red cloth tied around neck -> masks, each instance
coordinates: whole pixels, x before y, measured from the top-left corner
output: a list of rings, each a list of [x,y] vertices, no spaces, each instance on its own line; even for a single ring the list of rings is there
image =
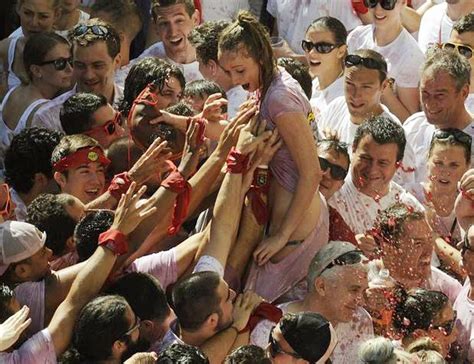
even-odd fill
[[[78,150],[77,151],[66,156],[61,159],[53,165],[53,169],[58,172],[63,172],[69,169],[73,168],[77,168],[82,165],[87,165],[88,163],[97,162],[104,166],[108,166],[111,162],[104,154],[104,153],[100,147],[86,147]]]
[[[269,220],[269,210],[267,205],[263,199],[263,196],[268,194],[270,186],[270,182],[271,174],[269,170],[265,170],[266,175],[265,177],[266,181],[261,181],[262,176],[260,175],[260,171],[257,169],[254,173],[254,179],[247,194],[251,204],[252,211],[259,225],[265,225]]]
[[[173,192],[178,194],[175,201],[173,214],[172,218],[172,222],[168,229],[168,235],[175,235],[179,230],[183,222],[186,217],[188,212],[191,194],[191,187],[190,185],[178,170],[175,171],[171,172],[169,176],[163,181],[161,185],[165,188]]]
[[[249,159],[248,155],[245,155],[240,152],[234,147],[233,146],[229,153],[226,161],[227,165],[227,172],[236,174],[240,174],[246,172],[248,168],[249,160]]]
[[[109,193],[118,201],[121,197],[121,195],[126,193],[132,182],[128,174],[128,172],[124,172],[114,176],[108,188]]]
[[[261,302],[250,316],[249,320],[246,327],[239,333],[250,331],[251,332],[257,325],[260,321],[264,320],[268,320],[273,322],[278,323],[283,315],[282,310],[274,305],[266,302]]]

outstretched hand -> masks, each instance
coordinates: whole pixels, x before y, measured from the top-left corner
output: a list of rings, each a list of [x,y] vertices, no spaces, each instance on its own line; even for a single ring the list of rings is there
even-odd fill
[[[158,197],[153,196],[144,201],[139,201],[140,198],[146,190],[146,186],[142,186],[136,194],[135,191],[137,186],[135,182],[133,182],[126,193],[122,195],[121,199],[115,212],[114,220],[111,229],[120,231],[125,235],[129,234],[146,218],[156,212],[155,204]]]
[[[222,106],[227,105],[228,101],[219,93],[216,93],[209,96],[206,100],[203,107],[202,116],[210,122],[217,122],[223,119],[222,110]]]
[[[23,306],[20,310],[10,317],[0,325],[0,351],[5,351],[17,342],[20,336],[25,329],[29,326],[31,322],[31,318],[28,318],[29,313],[29,309],[27,306]]]
[[[264,142],[269,139],[272,134],[271,130],[264,131],[266,125],[267,124],[263,121],[259,123],[259,113],[255,113],[255,114],[247,125],[241,129],[236,148],[243,154],[249,154],[255,152],[260,145]]]
[[[191,120],[188,126],[186,133],[185,144],[184,146],[180,164],[178,169],[185,178],[189,178],[196,170],[199,160],[200,154],[200,149],[202,145],[201,141],[199,139],[202,134],[201,128],[205,126],[200,125],[197,121]]]

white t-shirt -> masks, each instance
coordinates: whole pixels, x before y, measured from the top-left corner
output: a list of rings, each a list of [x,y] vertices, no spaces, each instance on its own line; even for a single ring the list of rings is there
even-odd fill
[[[295,53],[300,54],[304,53],[301,47],[301,42],[304,38],[308,26],[316,19],[323,16],[331,16],[340,20],[345,26],[347,30],[351,30],[362,23],[352,7],[351,0],[301,0],[297,1],[293,0],[269,0],[267,4],[267,10],[276,20],[280,37],[284,38]]]
[[[317,122],[317,128],[319,135],[315,135],[315,138],[320,139],[324,138],[323,130],[327,128],[337,132],[341,141],[349,145],[349,152],[353,151],[351,147],[354,139],[355,133],[359,125],[356,124],[351,121],[351,116],[348,109],[345,97],[341,96],[332,101],[323,112]],[[407,185],[415,181],[413,172],[404,172],[401,168],[396,173],[394,180],[403,186]],[[412,147],[407,142],[403,160],[403,166],[409,171],[409,169],[415,166],[415,156]],[[402,125],[398,118],[388,110],[388,109],[385,105],[381,104],[383,111],[381,115],[387,117],[401,125]]]
[[[235,117],[242,103],[248,99],[249,93],[240,86],[237,86],[230,89],[226,92],[227,99],[228,101],[227,110],[229,120],[234,117]]]
[[[35,114],[32,122],[32,126],[38,127],[42,127],[54,130],[64,131],[61,125],[60,118],[60,111],[64,102],[73,95],[77,93],[76,85],[72,90],[64,93],[49,101],[39,108]],[[114,108],[118,108],[120,102],[123,97],[123,88],[115,83],[114,86],[114,97],[113,104]]]
[[[447,2],[442,3],[434,6],[425,12],[421,20],[418,36],[418,43],[424,54],[431,44],[446,42],[449,39],[454,23],[448,16],[446,12],[447,10]]]
[[[372,320],[367,311],[361,307],[357,307],[353,320],[349,322],[336,324],[334,328],[337,336],[337,344],[330,358],[333,363],[353,364],[358,355],[359,346],[367,340],[373,338],[374,334]],[[256,345],[265,348],[268,346],[268,341],[271,329],[277,324],[269,320],[263,320],[257,324],[250,336],[250,344]],[[294,302],[289,302],[277,306],[282,310],[284,314],[288,312],[288,306]]]
[[[426,181],[427,175],[427,162],[429,149],[433,134],[435,130],[435,126],[429,123],[424,113],[422,112],[418,112],[409,117],[405,122],[403,126],[405,130],[405,134],[407,139],[407,145],[411,145],[415,154],[415,167],[416,169],[414,175],[416,182],[422,182]],[[474,121],[462,131],[470,135],[474,138]],[[474,144],[473,142],[471,152],[471,167],[474,166]]]
[[[415,40],[407,30],[403,28],[397,38],[389,44],[384,46],[378,46],[374,37],[374,25],[366,25],[355,28],[349,35],[347,41],[349,54],[356,50],[365,48],[374,50],[381,54],[385,58],[388,68],[388,77],[394,78],[397,86],[404,88],[417,88],[420,78],[420,68],[424,60],[424,55]]]
[[[469,293],[471,289],[471,284],[469,278],[467,278],[465,283],[454,304],[453,309],[457,311],[457,315],[456,326],[458,330],[458,342],[462,350],[462,359],[468,360],[465,362],[474,362],[474,302],[469,297]]]
[[[0,363],[5,364],[33,364],[37,363],[46,364],[56,364],[57,362],[56,354],[54,344],[50,333],[48,329],[45,329],[39,332],[28,340],[18,349],[11,352],[0,352]]]
[[[397,202],[402,202],[420,211],[424,211],[423,207],[414,197],[395,182],[390,182],[389,190],[388,194],[377,200],[360,192],[353,183],[351,173],[349,173],[342,188],[334,194],[334,196],[329,200],[329,204],[338,211],[354,234],[365,233],[372,228],[375,221],[378,215],[379,211],[384,210]]]
[[[214,0],[201,0],[202,16],[203,22],[224,20],[231,21],[235,18],[239,10],[249,10],[249,0],[234,0],[230,1]]]
[[[319,85],[319,81],[317,77],[312,80],[312,94],[310,102],[313,112],[316,118],[322,113],[333,100],[339,97],[344,96],[344,78],[342,77],[337,78],[336,80],[323,90],[320,90]]]
[[[465,101],[465,105],[466,109],[470,114],[474,114],[474,93],[469,93],[469,94]]]

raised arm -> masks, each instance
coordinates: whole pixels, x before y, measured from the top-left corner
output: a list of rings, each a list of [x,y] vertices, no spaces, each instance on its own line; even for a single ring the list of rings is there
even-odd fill
[[[459,186],[460,192],[456,200],[455,205],[455,211],[457,220],[460,226],[464,232],[472,225],[474,224],[474,169],[469,169],[463,176],[459,182]]]

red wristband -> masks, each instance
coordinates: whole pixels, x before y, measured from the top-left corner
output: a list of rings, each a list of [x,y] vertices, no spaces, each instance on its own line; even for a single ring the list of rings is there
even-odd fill
[[[98,241],[98,245],[103,246],[113,251],[117,255],[122,255],[128,252],[128,244],[125,236],[120,230],[110,229],[105,232],[100,234]]]
[[[240,152],[234,147],[233,146],[229,153],[226,161],[227,165],[227,172],[232,173],[239,174],[243,173],[247,171],[249,162],[249,158],[248,155],[245,155]]]
[[[178,231],[187,215],[188,212],[191,194],[191,187],[190,185],[178,170],[174,171],[162,182],[161,186],[173,192],[178,194],[175,201],[172,222],[168,229],[168,235],[175,235]]]
[[[108,188],[109,193],[118,201],[119,201],[122,195],[126,193],[132,182],[128,174],[128,172],[124,172],[114,176]]]
[[[204,135],[206,127],[206,119],[201,117],[189,117],[187,120],[187,129],[192,121],[195,121],[198,125],[197,124],[198,128],[197,143],[197,147],[199,147],[203,144],[205,137]]]

